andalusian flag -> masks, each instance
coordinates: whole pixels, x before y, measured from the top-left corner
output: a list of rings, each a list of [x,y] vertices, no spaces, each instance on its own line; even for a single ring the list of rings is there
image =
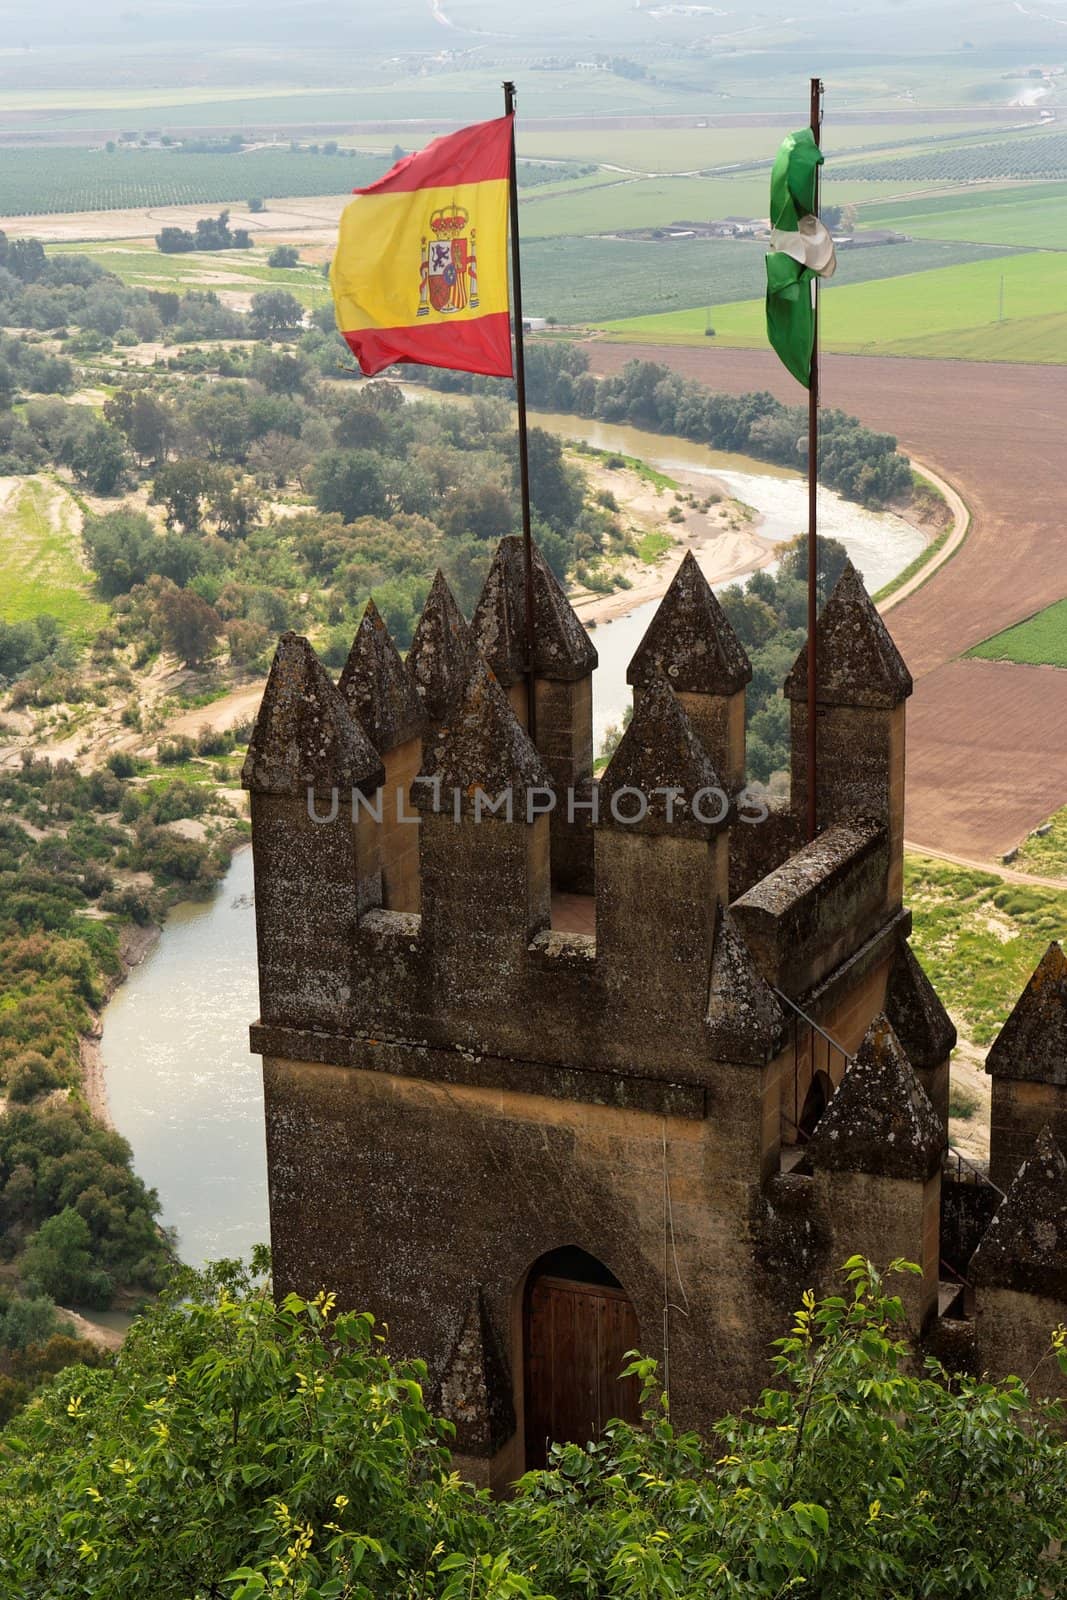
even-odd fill
[[[767,276],[766,318],[769,341],[786,367],[806,387],[810,387],[815,331],[815,277],[830,277],[837,266],[832,238],[816,214],[818,169],[824,158],[809,127],[784,139],[772,168],[770,214],[773,251],[766,256]]]
[[[338,326],[365,374],[371,375],[396,362],[425,364],[496,376],[513,376],[507,274],[507,229],[513,116],[509,115],[438,139],[421,152],[404,158],[380,179],[359,191],[342,215],[331,280]]]

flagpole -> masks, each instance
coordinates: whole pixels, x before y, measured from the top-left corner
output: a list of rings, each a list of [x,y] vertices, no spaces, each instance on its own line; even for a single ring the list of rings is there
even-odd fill
[[[514,330],[521,505],[524,560],[524,595],[525,673],[527,697],[527,729],[530,739],[536,743],[536,713],[534,667],[535,623],[531,514],[521,278],[516,150],[513,124],[511,141],[509,194],[512,267],[512,299]],[[513,116],[515,109],[515,86],[513,81],[504,81],[505,115]]]
[[[807,671],[807,838],[814,841],[818,830],[817,785],[817,674],[816,641],[818,603],[817,498],[819,428],[818,422],[820,377],[818,334],[819,280],[812,278],[814,333],[809,389],[808,472],[808,514]],[[820,146],[823,84],[819,78],[813,77],[810,84],[810,126],[816,145]],[[816,175],[816,217],[819,213],[819,181]]]

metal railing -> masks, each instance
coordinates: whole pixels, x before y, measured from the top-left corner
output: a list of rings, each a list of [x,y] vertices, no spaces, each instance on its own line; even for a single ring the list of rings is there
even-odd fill
[[[818,1074],[823,1072],[831,1085],[836,1085],[852,1058],[848,1051],[785,993],[774,987],[775,997],[789,1009],[792,1020],[794,1106],[792,1118],[783,1110],[783,1118],[795,1132],[798,1143],[805,1143],[811,1138],[811,1130],[803,1125],[800,1099],[801,1047],[801,1024],[807,1027],[810,1052],[810,1068],[807,1093],[815,1082]],[[824,1048],[824,1061],[821,1067],[817,1060],[817,1041],[822,1041]],[[832,1062],[835,1056],[841,1058],[842,1067],[836,1078],[832,1069]]]

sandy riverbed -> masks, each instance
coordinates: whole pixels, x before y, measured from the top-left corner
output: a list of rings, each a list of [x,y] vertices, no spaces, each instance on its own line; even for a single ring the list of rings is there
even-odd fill
[[[661,488],[630,468],[609,468],[604,462],[577,453],[571,457],[582,469],[596,493],[610,492],[618,505],[620,521],[639,536],[652,531],[669,535],[673,544],[651,564],[636,557],[627,557],[612,569],[631,585],[604,596],[577,585],[570,590],[571,604],[586,625],[611,621],[664,594],[687,551],[692,551],[712,586],[720,584],[774,562],[781,550],[759,533],[759,516],[733,497],[724,482],[706,475],[675,470],[671,475],[686,498],[680,501],[673,490]],[[669,518],[672,507],[682,513],[680,522]],[[699,503],[695,507],[688,502],[690,493]],[[703,509],[709,497],[717,502]]]

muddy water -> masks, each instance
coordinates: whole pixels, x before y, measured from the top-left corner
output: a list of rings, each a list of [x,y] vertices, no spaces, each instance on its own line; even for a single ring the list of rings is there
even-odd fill
[[[756,510],[759,533],[775,542],[793,539],[807,527],[807,483],[802,476],[748,457],[713,451],[678,436],[655,434],[628,426],[554,413],[536,412],[535,421],[565,438],[579,439],[599,449],[635,457],[668,474],[682,472],[712,477],[724,483],[731,495]],[[829,490],[819,490],[819,531],[843,543],[871,593],[877,592],[920,554],[927,542],[925,536],[897,515],[870,512]],[[659,602],[647,602],[612,622],[599,625],[593,633],[601,664],[594,680],[594,745],[599,751],[607,726],[620,721],[631,698],[625,680],[626,668]]]
[[[178,907],[170,916],[159,942],[119,989],[106,1008],[102,1046],[108,1099],[115,1126],[131,1143],[137,1173],[160,1193],[163,1224],[177,1228],[179,1255],[193,1266],[221,1256],[247,1254],[253,1244],[268,1239],[265,1154],[260,1061],[248,1052],[248,1027],[258,1014],[251,850],[245,848],[237,854],[212,901]]]

